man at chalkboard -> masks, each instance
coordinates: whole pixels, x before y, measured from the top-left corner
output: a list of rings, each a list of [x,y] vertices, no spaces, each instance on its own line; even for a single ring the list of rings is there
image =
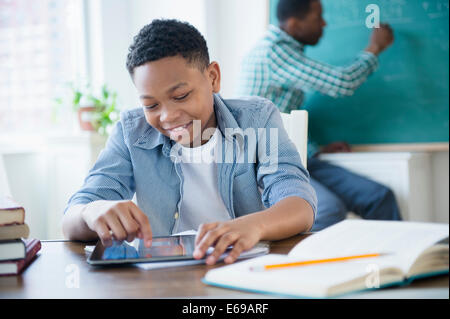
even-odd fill
[[[322,6],[320,0],[279,0],[277,8],[277,17],[279,21],[279,27],[271,25],[266,35],[243,60],[239,89],[239,95],[256,95],[270,99],[283,112],[288,113],[292,110],[299,109],[303,103],[305,90],[314,90],[336,98],[350,95],[376,70],[378,63],[377,56],[393,42],[393,32],[389,26],[383,24],[373,31],[368,46],[358,55],[353,63],[346,67],[334,67],[307,57],[304,53],[305,46],[318,44],[326,24],[322,16]],[[350,152],[350,146],[344,142],[336,142],[319,149],[311,142],[308,146],[308,167],[311,177],[311,183],[316,191],[319,203],[316,219],[312,231],[320,230],[344,219],[350,210],[365,219],[401,220],[397,203],[392,191],[386,187],[349,171],[320,160],[316,156],[321,153],[340,152]]]

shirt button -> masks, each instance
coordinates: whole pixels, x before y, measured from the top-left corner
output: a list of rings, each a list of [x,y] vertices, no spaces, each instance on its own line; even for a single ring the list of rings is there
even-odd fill
[[[178,219],[179,215],[179,214],[177,211],[174,216],[174,219]]]

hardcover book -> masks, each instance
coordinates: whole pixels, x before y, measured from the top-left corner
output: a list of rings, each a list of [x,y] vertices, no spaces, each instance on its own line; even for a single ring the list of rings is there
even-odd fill
[[[11,240],[8,240],[0,241],[0,261],[9,260],[14,260],[21,259],[25,258],[26,254],[26,246],[25,242],[21,239],[15,239]]]
[[[0,226],[0,241],[14,239],[24,238],[28,238],[29,234],[29,229],[28,225],[26,223],[22,224],[16,224]]]
[[[0,196],[0,226],[12,224],[23,224],[25,217],[25,211],[23,207],[16,202],[10,197],[6,196]]]
[[[12,261],[6,261],[0,262],[0,276],[5,275],[17,275],[21,273],[34,259],[37,253],[41,248],[41,242],[37,239],[29,239],[25,240],[26,250],[26,255],[24,259]]]
[[[449,247],[448,242],[449,224],[440,224],[396,221],[346,220],[309,236],[294,247],[287,255],[271,254],[218,268],[208,271],[203,279],[204,283],[220,287],[295,297],[322,298],[333,297],[353,292],[407,284],[416,279],[449,273]],[[334,260],[340,257],[368,255],[379,255],[368,258],[349,259],[345,261],[316,263],[320,260]],[[268,265],[279,265],[284,263],[284,267],[268,269]],[[302,262],[303,266],[289,266],[285,264]]]

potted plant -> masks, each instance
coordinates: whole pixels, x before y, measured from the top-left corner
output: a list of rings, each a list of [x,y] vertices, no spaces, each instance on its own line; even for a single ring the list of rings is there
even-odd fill
[[[119,117],[119,111],[117,108],[117,93],[108,89],[106,85],[102,86],[100,94],[97,95],[93,94],[90,86],[86,85],[82,87],[78,87],[71,83],[70,101],[66,103],[72,105],[73,111],[77,112],[78,119],[81,130],[88,131],[95,131],[102,135],[106,135],[108,134]],[[61,106],[65,104],[64,102],[64,98],[56,98],[56,103]]]

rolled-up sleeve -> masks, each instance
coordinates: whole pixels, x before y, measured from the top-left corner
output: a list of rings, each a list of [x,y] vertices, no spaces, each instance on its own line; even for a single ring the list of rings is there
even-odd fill
[[[269,132],[270,137],[258,135],[258,157],[257,174],[258,184],[262,189],[262,199],[265,206],[270,207],[285,198],[293,196],[299,197],[307,201],[313,209],[315,216],[317,209],[317,199],[315,191],[309,181],[309,173],[301,163],[300,156],[295,146],[288,136],[283,126],[281,116],[277,108],[268,100],[267,112],[268,116],[263,124],[264,129]],[[261,143],[265,143],[265,146]]]
[[[133,170],[129,152],[125,142],[122,123],[118,122],[115,127],[104,148],[100,154],[95,164],[84,181],[83,185],[69,200],[64,212],[65,213],[70,206],[77,204],[86,204],[98,200],[117,200],[132,199],[135,189]]]

